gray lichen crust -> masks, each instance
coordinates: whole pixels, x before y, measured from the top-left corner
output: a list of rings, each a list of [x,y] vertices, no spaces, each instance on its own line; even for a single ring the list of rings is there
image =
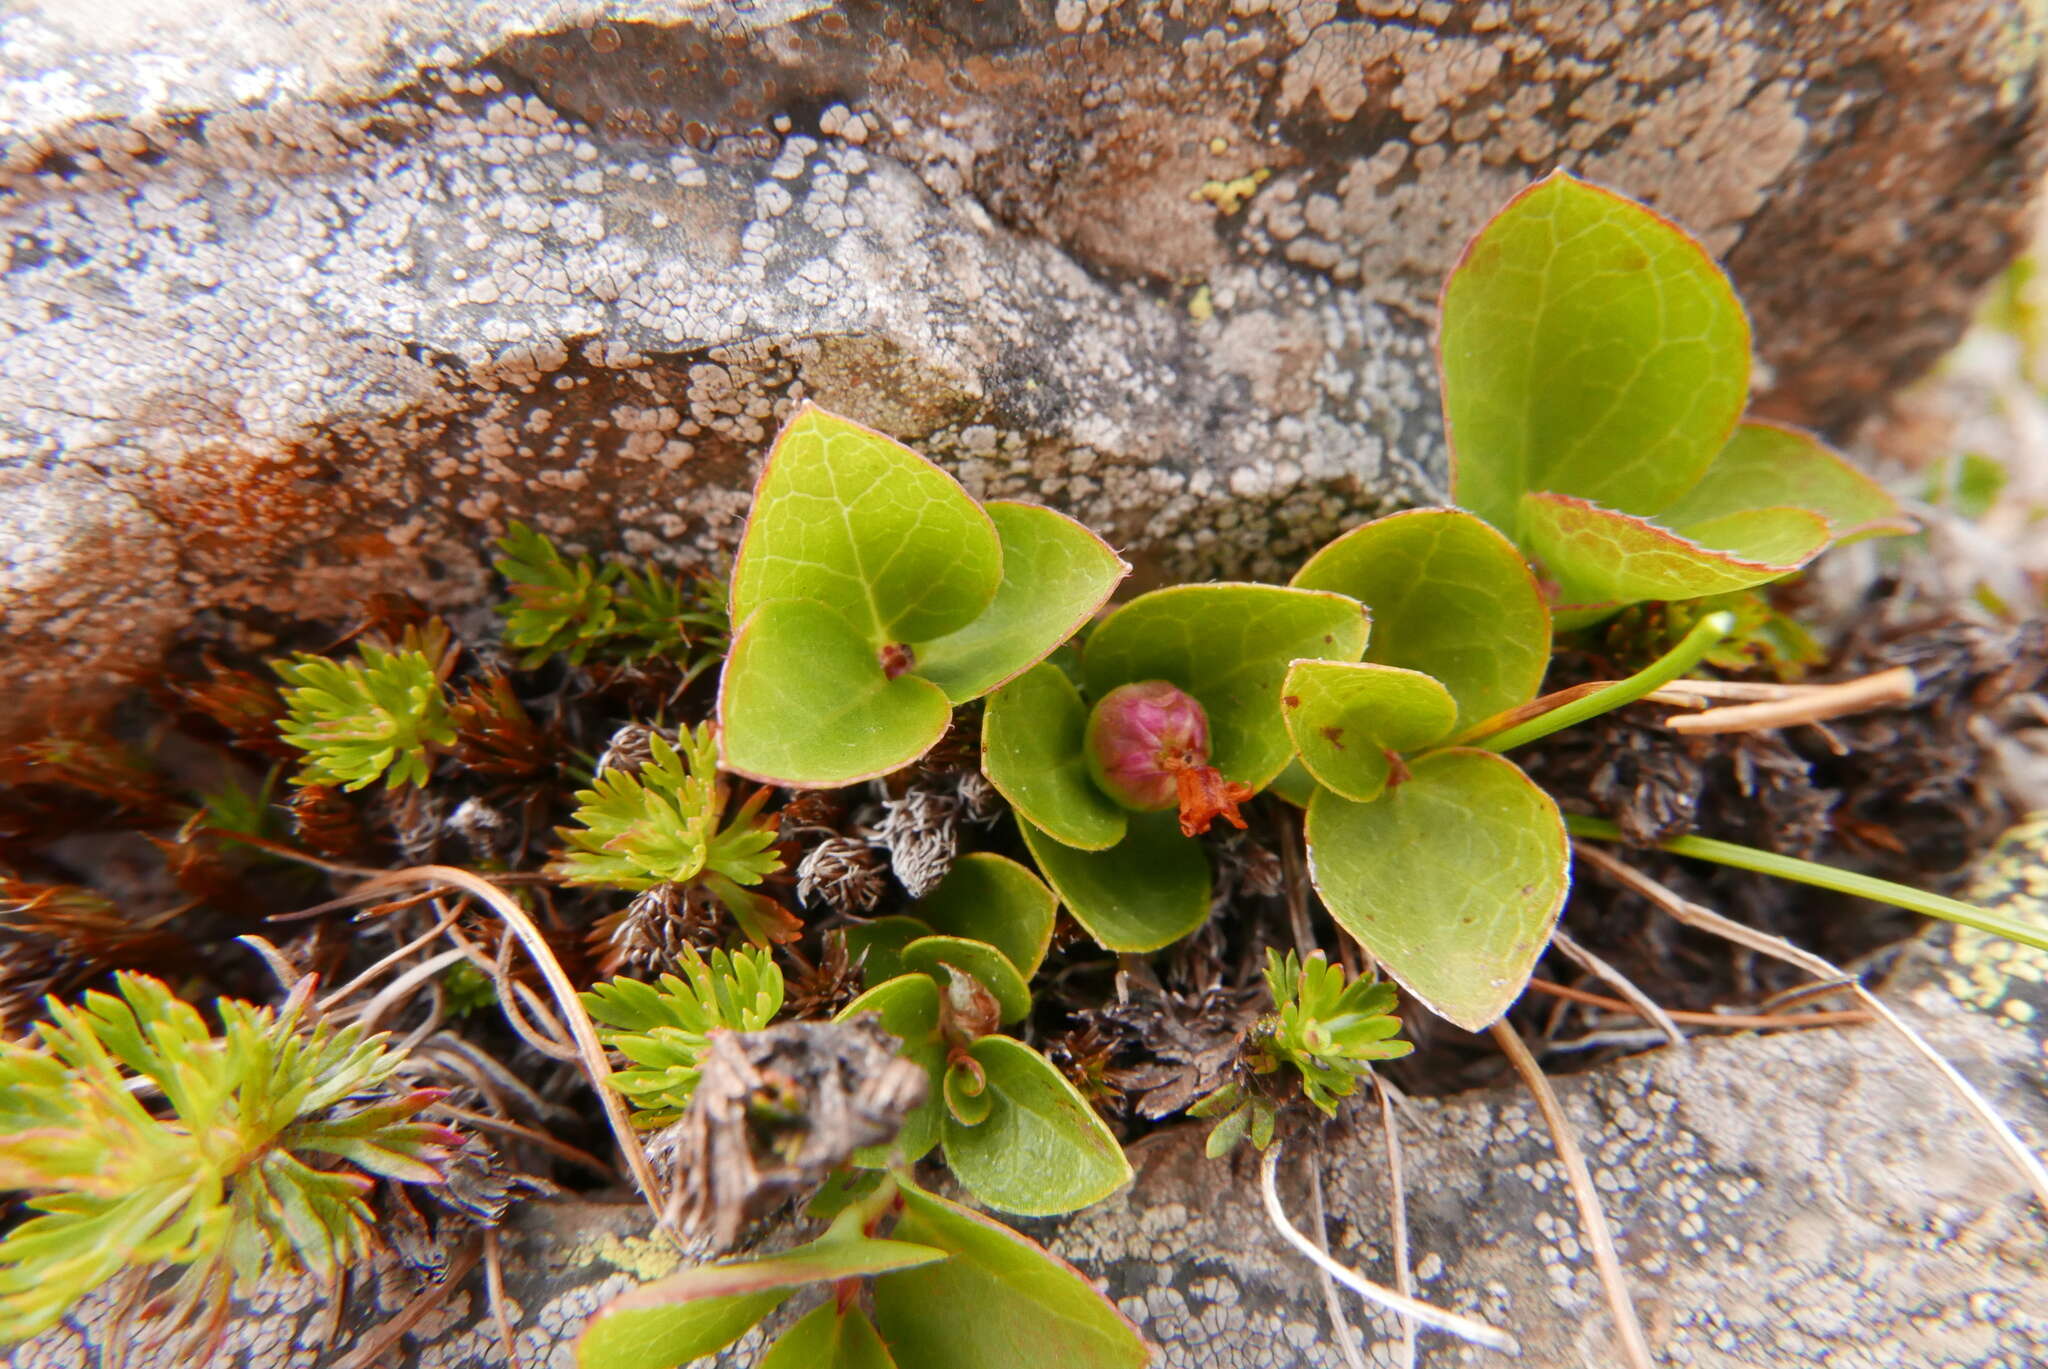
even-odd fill
[[[1663,1050],[1557,1083],[1587,1153],[1659,1362],[1708,1369],[1807,1364],[2018,1369],[2048,1362],[2048,1259],[2038,1207],[1980,1126],[1920,1061],[1877,1026],[1696,1042],[1690,1059]],[[1079,1216],[1026,1226],[1103,1285],[1156,1346],[1159,1369],[1343,1369],[1314,1275],[1265,1225],[1250,1155],[1228,1165],[1203,1159],[1200,1132],[1181,1130],[1138,1148],[1136,1185]],[[1418,1103],[1400,1114],[1418,1295],[1507,1328],[1522,1342],[1526,1369],[1620,1364],[1600,1288],[1543,1122],[1525,1092],[1507,1090]],[[664,1273],[674,1258],[647,1241],[641,1209],[535,1202],[517,1218],[506,1248],[512,1316],[524,1365],[572,1368],[569,1341],[587,1314],[636,1279]],[[300,1369],[337,1362],[364,1332],[407,1303],[416,1285],[393,1272],[366,1283],[341,1337],[321,1354],[315,1289],[275,1289],[233,1322],[225,1369]],[[1903,1009],[2038,1147],[2048,1125],[2032,1042],[1925,989]],[[1330,1247],[1338,1259],[1391,1286],[1386,1164],[1376,1122],[1332,1134],[1320,1149]],[[406,1369],[495,1369],[503,1363],[476,1275],[406,1341]],[[102,1362],[100,1306],[15,1353],[15,1369],[82,1369]],[[1395,1365],[1395,1327],[1354,1302],[1344,1310],[1374,1369]],[[1422,1334],[1423,1368],[1502,1362],[1433,1333]],[[1282,1193],[1298,1225],[1314,1231],[1301,1154],[1286,1160]],[[752,1365],[763,1344],[752,1332],[721,1364]]]
[[[1272,574],[1353,518],[1442,494],[1445,465],[1427,341],[1435,290],[1458,244],[1513,188],[1558,163],[1654,201],[1725,251],[1755,310],[1780,412],[1844,423],[1953,335],[1972,291],[2008,257],[2039,156],[2033,10],[2011,3],[1421,3],[1417,0],[974,0],[970,3],[630,0],[258,4],[86,7],[48,2],[0,18],[0,674],[16,732],[155,662],[175,632],[210,608],[345,618],[366,589],[405,587],[442,606],[482,595],[484,541],[517,516],[567,538],[677,561],[729,546],[763,439],[800,396],[894,431],[956,469],[977,493],[1042,497],[1102,528],[1155,575]]]

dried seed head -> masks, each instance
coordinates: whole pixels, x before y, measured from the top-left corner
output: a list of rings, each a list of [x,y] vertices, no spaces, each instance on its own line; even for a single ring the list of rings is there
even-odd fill
[[[913,788],[900,799],[884,801],[885,818],[876,832],[876,841],[889,850],[891,869],[898,881],[913,898],[923,897],[948,874],[957,850],[957,831],[960,800],[955,794],[928,788]]]
[[[634,898],[611,934],[608,962],[645,969],[672,969],[686,946],[701,949],[718,944],[721,929],[705,895],[692,887],[667,882],[644,891]]]
[[[677,739],[674,731],[632,722],[620,726],[612,735],[595,768],[594,775],[600,776],[614,767],[627,774],[635,774],[652,759],[651,739],[658,735],[671,744]]]
[[[1169,682],[1154,680],[1123,685],[1106,693],[1095,705],[1086,724],[1085,749],[1090,772],[1103,791],[1120,805],[1133,811],[1150,812],[1173,808],[1179,800],[1175,776],[1180,767],[1205,765],[1208,761],[1209,731],[1205,711],[1195,699]]]
[[[508,854],[518,835],[517,825],[502,811],[472,796],[459,804],[447,820],[447,826],[467,844],[475,857],[480,860],[500,859]]]
[[[993,826],[1007,810],[1007,805],[994,785],[978,769],[961,772],[956,786],[960,804],[960,815],[965,820],[979,826]]]
[[[803,858],[796,869],[799,897],[807,906],[828,908],[842,914],[870,912],[876,907],[887,887],[882,860],[867,842],[836,835],[819,842]]]

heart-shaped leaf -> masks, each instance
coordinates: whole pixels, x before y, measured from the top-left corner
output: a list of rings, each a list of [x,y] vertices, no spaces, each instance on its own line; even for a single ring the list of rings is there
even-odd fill
[[[901,950],[911,942],[933,934],[936,929],[917,918],[903,915],[892,915],[864,922],[848,924],[843,930],[849,958],[861,966],[865,985],[873,987],[904,974]]]
[[[669,1369],[730,1344],[798,1288],[811,1283],[868,1276],[946,1260],[947,1250],[896,1240],[879,1240],[838,1231],[777,1256],[699,1266],[643,1285],[616,1298],[592,1318],[575,1346],[579,1369]]]
[[[1828,524],[1817,515],[1794,509],[1762,510],[1766,548],[1779,555],[1804,551],[1789,559],[1758,561],[1706,547],[1649,521],[1562,495],[1534,493],[1523,498],[1526,545],[1558,590],[1557,624],[1571,628],[1599,620],[1619,607],[1638,601],[1690,599],[1747,588],[1786,576],[1826,544]]]
[[[1796,428],[1750,420],[1740,425],[1702,478],[1682,499],[1656,516],[1658,523],[1683,530],[1726,516],[1777,506],[1789,506],[1817,513],[1828,521],[1830,538],[1836,543],[1869,535],[1911,532],[1913,525],[1894,496],[1812,434]]]
[[[1206,711],[1210,734],[1210,762],[1227,779],[1261,790],[1284,768],[1293,752],[1279,708],[1280,684],[1291,661],[1301,658],[1357,661],[1367,644],[1367,617],[1361,604],[1341,594],[1245,583],[1220,583],[1181,586],[1150,592],[1120,607],[1094,629],[1083,650],[1083,673],[1091,698],[1099,699],[1120,684],[1163,679],[1192,695]]]
[[[884,775],[908,763],[936,743],[950,723],[952,706],[943,689],[912,673],[888,679],[873,647],[836,609],[815,601],[787,600],[764,604],[735,633],[723,671],[718,708],[723,768],[766,783],[799,788],[837,787]]]
[[[1317,781],[1349,799],[1364,803],[1378,797],[1387,785],[1393,762],[1401,753],[1420,749],[1448,737],[1458,719],[1459,709],[1448,690],[1430,675],[1383,665],[1304,661],[1292,665],[1282,686],[1285,722],[1306,769]]]
[[[951,970],[967,973],[997,1000],[1000,1023],[1016,1023],[1029,1013],[1031,1000],[1027,984],[1006,955],[986,942],[953,936],[930,936],[904,946],[901,959],[907,972],[928,974],[945,983]]]
[[[1513,763],[1491,752],[1458,747],[1413,761],[1410,778],[1371,803],[1357,803],[1325,789],[1310,804],[1306,826],[1311,880],[1333,916],[1417,1001],[1470,1032],[1484,1029],[1517,999],[1551,934],[1568,889],[1569,853],[1563,820],[1554,802]]]
[[[1157,950],[1196,929],[1207,916],[1211,894],[1210,870],[1200,843],[1181,835],[1175,813],[1131,814],[1125,838],[1109,851],[1085,851],[1063,844],[1020,817],[1019,828],[1040,871],[1076,920],[1106,949],[1133,952]]]
[[[855,1153],[856,1164],[884,1168],[898,1152],[906,1162],[915,1163],[939,1141],[939,1119],[943,1111],[941,1084],[946,1065],[946,1046],[940,1030],[940,989],[929,974],[907,973],[869,989],[842,1009],[835,1019],[842,1022],[864,1011],[877,1013],[884,1028],[902,1041],[901,1055],[925,1068],[931,1082],[925,1102],[907,1116],[893,1143],[869,1147]]]
[[[1088,709],[1072,679],[1055,665],[1045,662],[1030,669],[991,696],[985,708],[982,733],[983,772],[1023,820],[1067,846],[1093,851],[1109,849],[1124,838],[1127,814],[1105,795],[1088,773],[1084,745]]]
[[[899,1369],[873,1326],[858,1306],[840,1307],[836,1299],[818,1307],[784,1332],[758,1363],[757,1369]]]
[[[1423,509],[1394,514],[1354,528],[1317,552],[1290,582],[1298,587],[1335,591],[1363,602],[1372,616],[1372,630],[1364,661],[1426,673],[1442,683],[1457,703],[1460,722],[1467,726],[1534,699],[1547,668],[1551,649],[1550,614],[1540,587],[1521,552],[1500,533],[1469,513],[1450,509]]]
[[[941,884],[916,904],[918,914],[935,932],[989,943],[1001,951],[1026,981],[1036,972],[1048,949],[1058,907],[1058,897],[1027,868],[1003,856],[985,851],[959,855]]]
[[[1630,512],[1651,513],[1669,506],[1697,482],[1731,434],[1747,399],[1750,363],[1749,325],[1726,277],[1698,244],[1676,226],[1634,201],[1557,172],[1521,193],[1480,230],[1451,274],[1443,294],[1439,340],[1445,414],[1454,455],[1454,501],[1519,539],[1519,500],[1527,491],[1554,491]]]
[[[1013,1229],[906,1184],[903,1190],[905,1207],[893,1235],[948,1251],[952,1258],[922,1268],[884,1276],[873,1285],[876,1322],[901,1369],[1143,1369],[1149,1358],[1146,1344],[1112,1304],[1077,1271]]]
[[[871,652],[884,644],[935,640],[964,628],[989,608],[1002,580],[1002,553],[992,519],[949,474],[893,439],[806,403],[782,428],[761,471],[731,579],[730,613],[736,625],[773,600],[811,600],[837,607]]]
[[[994,600],[982,614],[957,632],[915,647],[916,671],[940,686],[956,704],[979,697],[1026,670],[1067,639],[1100,608],[1130,569],[1107,543],[1072,518],[1042,506],[996,501],[984,506],[1001,540],[1003,579]]]
[[[1009,1037],[987,1035],[968,1047],[985,1078],[986,1121],[966,1126],[949,1113],[943,1123],[946,1160],[953,1173],[977,1200],[1003,1212],[1040,1217],[1078,1210],[1104,1198],[1131,1179],[1131,1169],[1113,1134],[1056,1067],[1028,1046]]]

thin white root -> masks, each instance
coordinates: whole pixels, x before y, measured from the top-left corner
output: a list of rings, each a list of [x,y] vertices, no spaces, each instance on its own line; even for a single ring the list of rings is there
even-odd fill
[[[1665,724],[1670,730],[1687,735],[1758,731],[1824,721],[1887,704],[1911,700],[1918,683],[1910,668],[1896,667],[1864,677],[1836,684],[1815,687],[1796,697],[1731,706],[1672,718]]]
[[[1520,1354],[1520,1346],[1512,1336],[1476,1320],[1431,1306],[1378,1285],[1333,1260],[1290,1223],[1280,1202],[1276,1184],[1277,1165],[1282,1147],[1277,1143],[1266,1151],[1261,1162],[1261,1192],[1269,1221],[1290,1245],[1338,1282],[1376,1306],[1484,1347],[1511,1354]]]
[[[1578,943],[1560,928],[1553,930],[1551,944],[1586,970],[1608,984],[1665,1034],[1674,1048],[1682,1053],[1690,1049],[1688,1040],[1672,1017],[1643,990],[1611,964]]]
[[[664,1192],[637,1133],[633,1129],[623,1100],[611,1083],[611,1068],[596,1030],[575,989],[541,933],[521,907],[492,883],[460,867],[424,865],[385,872],[368,881],[357,893],[412,884],[446,884],[470,893],[499,915],[519,939],[544,978],[581,1053],[581,1063],[589,1075],[633,1179],[659,1223],[666,1206]]]
[[[1492,1024],[1492,1035],[1527,1084],[1545,1118],[1579,1212],[1586,1244],[1590,1247],[1625,1354],[1632,1369],[1654,1369],[1654,1362],[1631,1300],[1627,1284],[1589,1168],[1554,1090],[1519,1035],[1502,1020]]]
[[[1914,1029],[1860,982],[1824,958],[1683,898],[1670,888],[1590,843],[1573,843],[1578,857],[1639,893],[1679,921],[1796,966],[1822,980],[1850,991],[1874,1014],[1902,1037],[1913,1051],[1927,1061],[1978,1118],[2029,1185],[2044,1212],[2048,1212],[2048,1169],[1976,1087]]]
[[[1383,1126],[1390,1181],[1390,1219],[1393,1255],[1398,1289],[1403,1296],[1414,1296],[1414,1281],[1409,1258],[1409,1236],[1406,1210],[1404,1153],[1398,1134],[1391,1096],[1382,1078],[1376,1073],[1374,1077]],[[1416,1323],[1404,1317],[1399,1319],[1401,1334],[1401,1353],[1398,1362],[1402,1369],[1415,1369],[1417,1354]]]

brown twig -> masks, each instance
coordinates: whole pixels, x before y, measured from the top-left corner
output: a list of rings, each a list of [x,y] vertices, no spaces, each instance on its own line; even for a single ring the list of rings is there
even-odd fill
[[[481,1233],[487,1301],[508,1369],[524,1369],[517,1351],[515,1335],[505,1309],[506,1299],[503,1278],[503,1266],[497,1230],[487,1228]]]
[[[1654,1362],[1629,1295],[1627,1282],[1588,1166],[1560,1103],[1546,1076],[1517,1033],[1503,1021],[1496,1021],[1491,1028],[1494,1038],[1532,1092],[1545,1119],[1580,1214],[1582,1230],[1594,1260],[1627,1361],[1633,1369],[1654,1369]]]
[[[1763,1030],[1866,1023],[1874,1019],[1871,1013],[1852,1010],[1765,1014],[1730,1014],[1666,1010],[1669,1017],[1678,1023],[1746,1030]],[[1528,987],[1551,996],[1613,1011],[1640,1015],[1640,1010],[1630,1003],[1539,978],[1531,978]]]
[[[1901,666],[1849,681],[1814,687],[1798,697],[1737,705],[1668,719],[1666,727],[1685,736],[1768,730],[1822,721],[1859,712],[1886,704],[1909,701],[1919,685],[1911,669]]]
[[[331,1369],[372,1369],[415,1326],[446,1299],[477,1264],[481,1255],[480,1242],[469,1242],[455,1255],[439,1280],[422,1290],[397,1313],[365,1336],[349,1354],[331,1365]]]
[[[1578,943],[1560,928],[1553,929],[1551,945],[1590,973],[1610,984],[1634,1007],[1635,1011],[1658,1027],[1677,1050],[1683,1052],[1689,1048],[1687,1040],[1671,1016],[1644,991],[1608,962]]]
[[[1397,1290],[1406,1297],[1415,1297],[1414,1281],[1409,1256],[1409,1242],[1405,1190],[1404,1153],[1397,1131],[1391,1095],[1383,1080],[1375,1073],[1375,1092],[1380,1106],[1389,1174],[1391,1239]],[[1415,1369],[1417,1353],[1417,1325],[1408,1318],[1397,1318],[1401,1338],[1400,1369]]]

